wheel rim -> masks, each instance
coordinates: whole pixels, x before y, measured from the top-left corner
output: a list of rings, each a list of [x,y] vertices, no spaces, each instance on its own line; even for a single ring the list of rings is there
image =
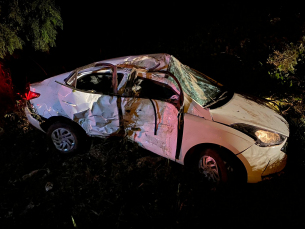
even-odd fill
[[[208,180],[213,182],[215,183],[219,183],[220,179],[219,171],[218,168],[217,163],[214,158],[213,158],[209,156],[204,156],[200,158],[199,163],[199,172],[203,174]]]
[[[53,131],[51,135],[52,140],[57,150],[61,151],[62,152],[67,152],[72,150],[74,146],[76,141],[74,135],[68,130],[64,128],[58,128]]]

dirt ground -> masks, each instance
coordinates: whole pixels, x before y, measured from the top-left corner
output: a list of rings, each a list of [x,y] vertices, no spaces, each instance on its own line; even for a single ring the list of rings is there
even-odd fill
[[[288,228],[305,226],[305,215],[304,156],[298,155],[297,147],[290,147],[288,151],[289,158],[287,166],[281,176],[276,176],[270,180],[254,184],[237,185],[232,187],[214,188],[209,185],[189,169],[142,149],[123,139],[93,139],[90,152],[72,157],[65,157],[47,148],[45,135],[38,130],[29,126],[17,126],[19,120],[15,119],[7,122],[0,140],[0,228],[19,228],[28,226],[32,228],[180,228],[210,227],[219,228]]]

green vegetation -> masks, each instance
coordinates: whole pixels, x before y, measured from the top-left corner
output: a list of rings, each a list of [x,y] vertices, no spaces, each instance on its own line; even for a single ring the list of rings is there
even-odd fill
[[[54,0],[14,0],[10,1],[4,0],[0,0],[0,125],[3,121],[3,117],[6,113],[10,113],[17,109],[17,105],[14,101],[19,98],[16,94],[18,90],[13,91],[14,86],[11,77],[11,72],[9,68],[10,57],[14,54],[14,51],[22,49],[25,46],[31,46],[38,51],[49,51],[50,47],[54,47],[57,33],[57,30],[63,28],[63,22],[59,10],[56,8]],[[19,80],[22,80],[22,76],[18,76]]]
[[[12,55],[16,49],[21,49],[26,44],[31,45],[35,50],[44,51],[48,51],[50,47],[54,47],[58,28],[63,28],[63,23],[59,11],[56,7],[53,0],[25,0],[21,1],[15,0],[10,1],[0,0],[0,58],[4,58],[7,55]]]

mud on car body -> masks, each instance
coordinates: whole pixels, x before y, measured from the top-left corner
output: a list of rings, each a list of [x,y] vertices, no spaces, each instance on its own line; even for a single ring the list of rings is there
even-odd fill
[[[107,138],[111,136],[122,135],[135,142],[147,150],[182,164],[188,164],[194,166],[208,179],[216,183],[232,181],[237,179],[253,183],[261,181],[265,176],[281,171],[285,167],[287,157],[284,151],[289,133],[288,124],[284,118],[269,108],[239,94],[228,91],[219,83],[205,75],[181,63],[173,56],[166,54],[149,54],[151,55],[128,56],[97,62],[60,75],[49,78],[41,82],[31,84],[27,94],[28,104],[25,110],[30,123],[47,134],[57,150],[63,153],[73,153],[81,150],[86,136]]]

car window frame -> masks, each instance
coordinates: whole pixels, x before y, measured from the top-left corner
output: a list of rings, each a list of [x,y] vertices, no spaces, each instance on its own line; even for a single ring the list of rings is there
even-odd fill
[[[135,70],[130,73],[130,77],[132,74],[136,74],[132,76],[130,80],[129,78],[122,94],[123,97],[130,97],[147,99],[151,99],[153,98],[145,97],[140,97],[131,95],[132,87],[134,84],[134,82],[132,83],[129,82],[133,81],[138,78],[138,79],[142,79],[146,81],[150,81],[158,85],[161,85],[173,91],[174,93],[175,94],[179,96],[179,100],[178,105],[179,103],[179,109],[176,105],[165,99],[153,99],[155,100],[164,101],[162,102],[167,102],[173,105],[177,108],[179,112],[183,111],[182,107],[184,106],[184,96],[182,88],[179,82],[173,74],[167,71],[148,71],[149,73],[153,73],[158,74],[156,73],[166,74],[172,78],[173,78],[176,83],[177,83],[180,93],[178,95],[176,91],[176,90],[169,85],[165,83],[148,78],[137,76],[137,71]]]
[[[104,93],[98,92],[94,92],[86,90],[82,90],[77,88],[77,80],[79,77],[79,72],[86,69],[94,67],[101,67],[101,68],[94,71],[98,71],[104,68],[104,67],[108,67],[112,69],[112,93],[106,94],[112,96],[117,96],[118,94],[118,85],[117,72],[117,68],[116,66],[109,63],[92,63],[94,64],[87,65],[76,69],[64,80],[65,84],[62,84],[62,83],[55,81],[58,83],[64,86],[66,86],[74,90],[75,90],[87,93],[97,94],[101,94],[105,95]]]
[[[157,100],[170,103],[176,107],[177,106],[173,103],[168,100],[170,99],[162,98],[154,98],[150,96],[143,96],[137,95],[133,92],[132,87],[135,86],[135,82],[134,81],[132,85],[125,86],[127,87],[124,88],[128,90],[128,94],[125,94],[126,97],[130,97],[146,99],[150,99]],[[155,84],[161,87],[164,87],[169,90],[173,92],[173,94],[178,96],[179,97],[181,96],[169,85],[165,83],[148,78],[142,77],[136,77],[136,79],[142,80],[147,82]],[[181,105],[179,103],[179,107],[176,108],[179,110]]]

